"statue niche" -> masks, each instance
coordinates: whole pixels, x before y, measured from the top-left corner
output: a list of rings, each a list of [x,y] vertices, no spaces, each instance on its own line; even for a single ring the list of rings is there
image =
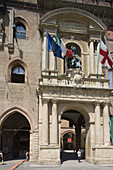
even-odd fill
[[[72,46],[71,45],[71,50],[73,53],[73,58],[72,59],[67,57],[66,56],[67,64],[67,68],[70,69],[71,68],[76,69],[77,68],[82,69],[81,65],[81,61],[77,55],[76,52],[76,47]]]

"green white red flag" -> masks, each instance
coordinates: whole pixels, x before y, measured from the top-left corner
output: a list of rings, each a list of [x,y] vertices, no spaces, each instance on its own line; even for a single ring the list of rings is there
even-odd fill
[[[57,44],[61,47],[62,51],[62,56],[64,59],[64,56],[71,58],[73,58],[73,52],[66,47],[62,39],[61,39],[57,33],[56,34],[56,40]]]

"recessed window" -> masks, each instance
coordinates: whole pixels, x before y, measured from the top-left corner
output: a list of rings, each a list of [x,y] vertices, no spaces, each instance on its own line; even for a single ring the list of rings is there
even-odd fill
[[[21,66],[15,66],[17,67],[13,67],[12,70],[11,78],[11,82],[16,83],[24,83],[25,81],[25,71],[23,67]]]
[[[19,39],[26,39],[26,28],[22,23],[18,23],[17,25],[16,23],[15,33],[15,37]]]

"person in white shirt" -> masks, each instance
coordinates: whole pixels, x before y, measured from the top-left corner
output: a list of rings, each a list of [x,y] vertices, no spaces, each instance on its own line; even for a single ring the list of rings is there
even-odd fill
[[[80,162],[82,153],[81,154],[80,148],[77,153],[78,157],[78,162]]]

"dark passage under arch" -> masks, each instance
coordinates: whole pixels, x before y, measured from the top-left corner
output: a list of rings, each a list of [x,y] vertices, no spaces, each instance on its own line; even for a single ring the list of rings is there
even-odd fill
[[[15,159],[21,158],[25,158],[26,152],[30,151],[29,150],[30,132],[30,125],[27,119],[21,114],[17,112],[15,112],[7,117],[3,124],[2,129],[2,142],[1,149],[3,153],[4,157],[4,160]]]

